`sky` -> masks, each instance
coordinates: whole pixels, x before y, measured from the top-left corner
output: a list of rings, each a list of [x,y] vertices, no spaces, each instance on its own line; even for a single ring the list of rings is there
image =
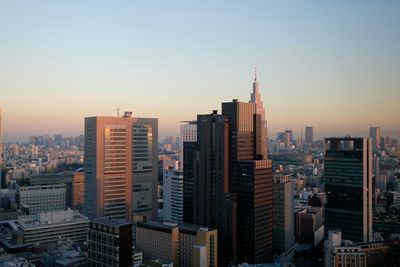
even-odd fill
[[[367,137],[370,126],[380,126],[383,135],[400,136],[400,1],[265,1],[133,1],[72,0],[68,1],[42,0],[38,1],[0,0],[0,105],[2,109],[4,140],[25,140],[30,135],[63,133],[66,137],[83,134],[84,116],[116,116],[118,107],[122,111],[128,110],[138,117],[159,117],[160,136],[178,134],[180,121],[195,119],[197,114],[205,114],[221,107],[221,103],[237,98],[242,101],[249,101],[255,65],[266,110],[270,137],[274,137],[275,132],[290,128],[299,135],[306,125],[314,126],[316,137],[350,134]]]

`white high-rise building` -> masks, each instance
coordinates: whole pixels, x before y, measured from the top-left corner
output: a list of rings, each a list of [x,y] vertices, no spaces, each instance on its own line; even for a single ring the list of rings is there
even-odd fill
[[[260,114],[262,123],[262,138],[261,149],[261,153],[264,157],[264,159],[267,159],[268,155],[268,137],[267,124],[265,116],[265,110],[263,102],[261,98],[261,95],[259,91],[259,85],[257,79],[257,73],[255,68],[255,73],[253,85],[253,92],[251,93],[251,97],[249,103],[255,103],[256,105],[256,114]]]
[[[183,170],[181,169],[171,168],[164,171],[163,180],[163,193],[164,221],[167,221],[181,223],[183,222]]]

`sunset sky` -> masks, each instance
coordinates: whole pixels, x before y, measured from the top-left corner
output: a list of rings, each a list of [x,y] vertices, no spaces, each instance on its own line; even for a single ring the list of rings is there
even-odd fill
[[[178,134],[179,121],[195,119],[196,114],[208,113],[215,109],[221,109],[221,102],[237,98],[242,101],[249,101],[253,77],[253,67],[257,66],[262,97],[265,104],[271,137],[275,138],[275,131],[291,128],[297,135],[306,124],[314,126],[317,137],[349,134],[366,136],[370,126],[381,126],[383,135],[400,136],[400,1],[153,1],[36,1],[0,0],[0,104],[3,114],[3,128],[5,140],[27,140],[27,136],[61,133],[66,136],[83,134],[84,117],[98,115],[116,115],[116,109],[132,111],[136,117],[159,117],[160,135]]]

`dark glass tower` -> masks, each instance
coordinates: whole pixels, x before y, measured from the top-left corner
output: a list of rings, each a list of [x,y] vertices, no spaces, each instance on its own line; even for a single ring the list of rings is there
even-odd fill
[[[273,226],[272,215],[273,211],[272,200],[273,179],[272,172],[272,162],[269,160],[250,160],[248,161],[239,161],[239,170],[238,215],[238,261],[252,263],[264,263],[272,261],[272,232]]]
[[[246,103],[233,100],[232,102],[222,103],[222,114],[229,118],[230,123],[229,127],[230,149],[230,191],[237,194],[237,231],[238,235],[237,246],[237,262],[259,263],[272,262],[272,215],[273,211],[272,200],[273,177],[272,176],[272,165],[271,161],[264,159],[264,155],[262,152],[262,146],[265,142],[263,131],[263,123],[260,114],[257,114],[257,105],[253,103]]]
[[[218,255],[219,266],[226,266],[230,263],[263,263],[272,261],[272,192],[273,182],[271,161],[265,159],[263,148],[266,142],[261,115],[257,113],[257,104],[235,101],[222,103],[222,115],[218,115],[216,111],[207,115],[197,115],[197,152],[191,154],[195,161],[191,166],[184,167],[186,175],[193,173],[193,223],[218,229]],[[185,161],[193,162],[189,157],[189,153],[185,153]]]
[[[327,203],[325,207],[325,231],[337,229],[341,230],[343,238],[361,242],[366,242],[372,240],[372,195],[373,191],[372,182],[372,147],[370,139],[366,138],[354,138],[347,137],[343,138],[325,138],[325,145],[326,148],[324,165],[325,173],[325,191],[327,195]]]
[[[193,222],[193,208],[194,186],[194,173],[197,168],[195,168],[196,163],[198,163],[197,142],[183,142],[183,152],[184,156],[183,161],[184,190],[183,195],[184,200],[183,215],[183,220],[185,223],[192,224]]]
[[[215,110],[212,114],[197,116],[197,134],[198,156],[198,163],[193,163],[199,167],[194,169],[194,204],[193,208],[194,216],[194,223],[210,227],[218,228],[219,252],[220,250],[219,265],[226,266],[227,260],[235,255],[235,242],[228,243],[227,240],[232,237],[236,240],[236,231],[228,231],[227,226],[233,223],[227,221],[232,215],[228,206],[231,204],[227,201],[229,190],[229,120],[220,114],[219,116]]]

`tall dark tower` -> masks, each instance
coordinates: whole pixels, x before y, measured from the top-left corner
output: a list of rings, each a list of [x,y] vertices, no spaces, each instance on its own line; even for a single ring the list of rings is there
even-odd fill
[[[197,115],[197,150],[193,152],[193,146],[185,154],[184,164],[187,177],[193,176],[193,223],[218,229],[219,260],[219,266],[226,266],[230,263],[263,263],[272,261],[272,219],[273,214],[272,197],[273,180],[272,173],[272,162],[266,159],[265,144],[266,125],[260,107],[259,101],[258,85],[255,78],[254,90],[252,98],[256,103],[241,102],[237,100],[230,102],[222,103],[222,115],[218,115],[216,111],[207,115]],[[186,158],[190,153],[193,158]]]
[[[262,151],[263,135],[263,124],[261,115],[257,113],[257,106],[253,103],[246,103],[233,100],[232,102],[222,103],[222,114],[229,118],[230,124],[230,173],[231,181],[230,186],[231,192],[237,193],[237,221],[238,241],[237,239],[238,262],[259,263],[263,263],[272,261],[272,215],[273,211],[272,200],[273,177],[272,174],[272,161],[264,159]]]
[[[214,227],[218,229],[219,250],[220,254],[219,258],[219,265],[226,266],[231,259],[236,255],[235,244],[236,246],[236,228],[231,226],[235,225],[235,212],[231,210],[232,197],[229,193],[229,120],[225,116],[219,115],[216,110],[211,114],[197,116],[197,131],[198,161],[197,166],[194,170],[194,199],[193,213],[194,215],[194,223],[210,227]]]
[[[343,238],[355,241],[362,242],[372,241],[372,195],[373,191],[372,182],[372,147],[371,140],[367,138],[357,138],[345,137],[343,138],[325,138],[325,145],[326,147],[324,165],[325,177],[325,191],[327,195],[327,203],[325,207],[325,231],[334,230],[338,229],[342,231]]]

